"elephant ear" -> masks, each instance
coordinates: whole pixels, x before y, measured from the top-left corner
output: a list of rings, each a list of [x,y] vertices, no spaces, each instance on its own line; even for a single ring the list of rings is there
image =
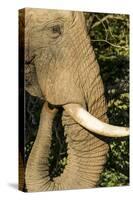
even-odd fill
[[[42,100],[43,98],[42,93],[38,83],[37,77],[36,73],[35,66],[31,64],[27,64],[26,66],[25,64],[25,90],[33,96],[36,96],[41,98]]]

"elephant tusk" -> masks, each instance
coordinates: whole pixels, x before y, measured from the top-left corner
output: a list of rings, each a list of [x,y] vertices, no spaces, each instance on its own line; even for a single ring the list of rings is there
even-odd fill
[[[129,128],[116,126],[105,123],[101,121],[92,115],[84,109],[81,105],[77,104],[68,104],[63,106],[64,108],[71,117],[82,126],[88,130],[99,135],[110,137],[121,137],[128,136],[129,134]]]

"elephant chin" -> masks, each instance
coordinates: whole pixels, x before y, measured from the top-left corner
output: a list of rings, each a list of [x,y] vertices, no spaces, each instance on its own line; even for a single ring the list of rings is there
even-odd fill
[[[111,125],[101,121],[92,115],[84,109],[81,105],[77,104],[68,104],[63,106],[64,108],[73,119],[82,126],[88,130],[96,134],[109,137],[124,137],[129,135],[129,128],[116,126]]]

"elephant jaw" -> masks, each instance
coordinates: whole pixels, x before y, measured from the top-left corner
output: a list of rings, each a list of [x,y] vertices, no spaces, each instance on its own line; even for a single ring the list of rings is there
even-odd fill
[[[129,128],[116,126],[110,125],[101,121],[92,115],[84,109],[81,105],[77,104],[67,104],[63,106],[64,108],[73,119],[82,126],[88,130],[96,134],[109,137],[124,137],[129,135]]]

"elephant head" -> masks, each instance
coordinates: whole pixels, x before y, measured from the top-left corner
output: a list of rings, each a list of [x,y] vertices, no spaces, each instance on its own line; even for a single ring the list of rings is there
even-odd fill
[[[84,188],[95,187],[98,181],[103,168],[108,150],[108,143],[104,140],[105,136],[110,137],[120,137],[129,135],[127,128],[109,125],[106,113],[107,109],[104,93],[104,89],[100,74],[99,66],[94,53],[89,36],[87,35],[83,13],[79,12],[36,9],[31,9],[27,8],[25,11],[24,31],[25,39],[24,43],[25,53],[25,89],[31,94],[45,99],[45,103],[42,109],[38,132],[27,163],[26,172],[26,184],[28,191],[39,191],[65,189]],[[48,158],[50,149],[52,126],[53,120],[60,107],[63,107],[62,120],[66,137],[68,158],[67,156],[67,164],[62,174],[58,177],[51,179],[49,175]]]

